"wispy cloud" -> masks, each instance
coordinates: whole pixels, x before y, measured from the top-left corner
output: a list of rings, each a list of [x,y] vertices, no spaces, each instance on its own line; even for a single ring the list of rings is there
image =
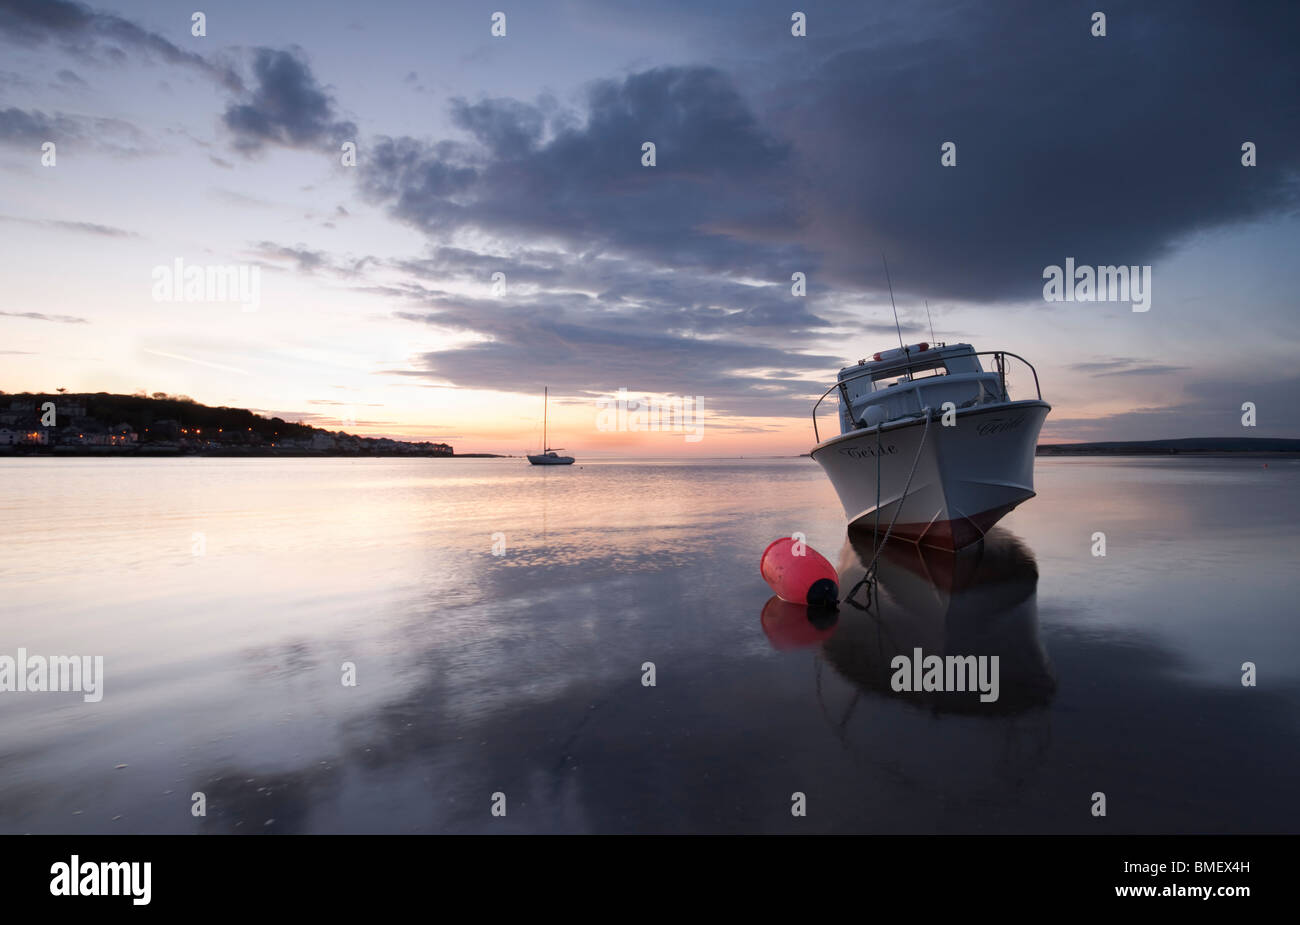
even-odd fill
[[[140,237],[137,233],[116,227],[90,222],[73,221],[46,219],[34,219],[4,215],[0,215],[0,221],[26,224],[28,225],[55,228],[107,237],[131,238]]]
[[[302,244],[292,246],[277,244],[268,240],[250,244],[250,252],[277,269],[289,269],[308,275],[324,273],[347,279],[359,278],[370,265],[380,263],[372,256],[353,257],[332,254],[323,250],[310,248]]]
[[[0,311],[0,316],[2,316],[68,324],[85,324],[89,323],[87,319],[68,315],[39,313],[40,312],[16,312]]]
[[[251,375],[249,371],[236,367],[195,358],[173,353],[146,348],[142,348],[142,352],[157,356],[180,361],[246,376]]]
[[[1145,363],[1130,358],[1117,357],[1110,359],[1075,363],[1068,366],[1069,369],[1088,373],[1094,376],[1137,375],[1156,375],[1182,371],[1190,367],[1154,363]]]
[[[154,150],[141,130],[126,120],[61,113],[47,114],[40,110],[25,110],[13,107],[0,110],[0,143],[8,146],[36,149],[45,142],[53,142],[57,145],[82,146],[120,156],[138,156],[150,153]]]
[[[87,82],[70,69],[64,68],[59,71],[57,75],[58,84],[66,87],[83,88],[88,86]]]

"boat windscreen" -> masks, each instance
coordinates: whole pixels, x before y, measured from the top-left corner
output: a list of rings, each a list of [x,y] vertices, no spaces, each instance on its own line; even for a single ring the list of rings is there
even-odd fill
[[[898,373],[897,371],[882,373],[878,376],[872,376],[872,391],[876,392],[884,390],[904,382],[925,378],[947,375],[948,370],[943,362],[939,362],[920,367],[915,367],[909,372]]]

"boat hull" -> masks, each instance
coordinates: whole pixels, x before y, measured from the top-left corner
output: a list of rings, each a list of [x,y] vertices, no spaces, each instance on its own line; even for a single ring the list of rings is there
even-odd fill
[[[823,442],[810,453],[829,476],[850,522],[859,529],[872,529],[878,521],[882,534],[894,520],[891,536],[942,549],[957,550],[978,542],[994,524],[1019,504],[1034,496],[1033,472],[1038,435],[1050,406],[1043,401],[1023,401],[959,411],[952,426],[943,427],[937,413],[926,432],[924,419],[884,425],[879,429],[853,431]],[[917,465],[909,488],[906,484],[915,459]],[[877,506],[877,478],[880,502]]]
[[[563,457],[540,454],[531,454],[527,457],[530,464],[544,466],[572,465],[576,460],[572,457]]]

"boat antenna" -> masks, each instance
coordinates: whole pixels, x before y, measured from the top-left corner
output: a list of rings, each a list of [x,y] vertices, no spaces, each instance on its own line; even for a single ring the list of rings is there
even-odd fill
[[[882,261],[883,261],[890,293],[891,297],[891,306],[893,309],[900,346],[906,355],[906,352],[901,335],[901,328],[899,324],[892,286],[892,281],[890,277],[887,261],[882,251]]]
[[[927,315],[927,321],[928,321],[931,333],[931,343],[935,344],[935,337],[933,327],[932,320],[928,306],[928,299],[926,299],[925,304]]]

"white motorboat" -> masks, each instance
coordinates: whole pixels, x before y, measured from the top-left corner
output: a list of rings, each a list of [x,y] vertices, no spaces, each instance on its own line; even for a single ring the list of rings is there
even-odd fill
[[[1021,357],[1006,351],[976,352],[970,344],[919,344],[885,350],[842,371],[813,409],[816,444],[810,455],[826,470],[851,524],[925,545],[954,551],[979,541],[994,524],[1017,505],[1034,496],[1033,473],[1038,433],[1051,406],[1042,400],[1035,369]],[[1007,360],[1023,362],[1033,375],[1036,398],[1013,401],[1007,389]],[[840,434],[822,441],[817,428],[817,408],[833,392],[838,393]],[[983,368],[981,357],[992,357],[990,371]]]
[[[574,457],[558,455],[557,450],[547,446],[547,425],[549,397],[548,388],[544,388],[544,419],[543,452],[539,454],[528,454],[527,458],[531,465],[572,465],[575,461]]]

